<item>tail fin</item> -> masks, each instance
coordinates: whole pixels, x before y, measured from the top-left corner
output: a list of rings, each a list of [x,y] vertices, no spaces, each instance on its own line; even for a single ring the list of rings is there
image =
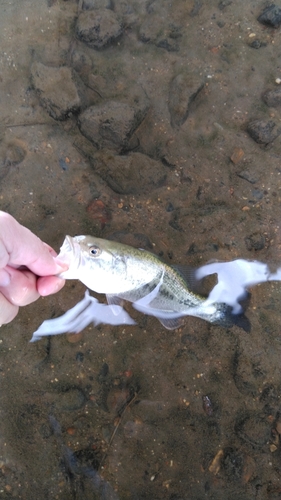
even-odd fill
[[[239,314],[233,314],[232,309],[232,307],[225,304],[222,304],[224,315],[223,313],[223,318],[216,322],[217,324],[230,328],[235,325],[243,329],[246,333],[250,333],[251,329],[251,325],[250,321],[247,316],[243,312]]]

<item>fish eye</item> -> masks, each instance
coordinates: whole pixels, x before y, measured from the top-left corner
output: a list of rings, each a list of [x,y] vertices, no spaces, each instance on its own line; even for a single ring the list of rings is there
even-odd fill
[[[93,245],[89,247],[89,251],[92,256],[96,257],[100,255],[101,254],[101,250],[98,246],[94,245]]]

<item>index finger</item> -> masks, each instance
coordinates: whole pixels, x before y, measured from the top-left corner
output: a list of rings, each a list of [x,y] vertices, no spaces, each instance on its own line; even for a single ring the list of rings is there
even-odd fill
[[[0,212],[0,268],[4,267],[8,264],[11,266],[18,267],[24,265],[37,275],[42,276],[53,275],[59,273],[66,268],[62,263],[61,267],[54,259],[55,253],[53,249],[44,243],[34,234],[28,229],[20,224],[10,215],[4,212]]]

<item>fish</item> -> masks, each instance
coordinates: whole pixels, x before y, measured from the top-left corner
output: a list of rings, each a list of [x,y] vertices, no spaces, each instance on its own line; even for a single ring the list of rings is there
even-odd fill
[[[250,332],[250,323],[244,314],[232,314],[232,307],[222,302],[216,302],[209,300],[192,290],[192,280],[190,269],[185,266],[171,266],[164,262],[157,255],[142,249],[133,247],[114,241],[103,239],[88,235],[81,235],[73,237],[66,236],[57,258],[68,265],[68,269],[58,275],[64,279],[78,279],[91,290],[99,294],[105,294],[109,306],[119,306],[125,301],[130,301],[135,309],[149,315],[155,316],[165,328],[172,330],[178,328],[182,322],[183,317],[189,315],[197,317],[216,325],[227,327],[236,324]]]

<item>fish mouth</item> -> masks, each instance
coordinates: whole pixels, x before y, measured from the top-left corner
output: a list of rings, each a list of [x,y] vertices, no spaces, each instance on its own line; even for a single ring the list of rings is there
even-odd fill
[[[81,258],[80,244],[71,236],[67,235],[64,240],[62,245],[60,249],[60,252],[57,257],[61,261],[68,265],[68,270],[61,273],[58,276],[62,278],[68,278],[70,273],[71,273],[75,270],[77,270],[80,264]]]

